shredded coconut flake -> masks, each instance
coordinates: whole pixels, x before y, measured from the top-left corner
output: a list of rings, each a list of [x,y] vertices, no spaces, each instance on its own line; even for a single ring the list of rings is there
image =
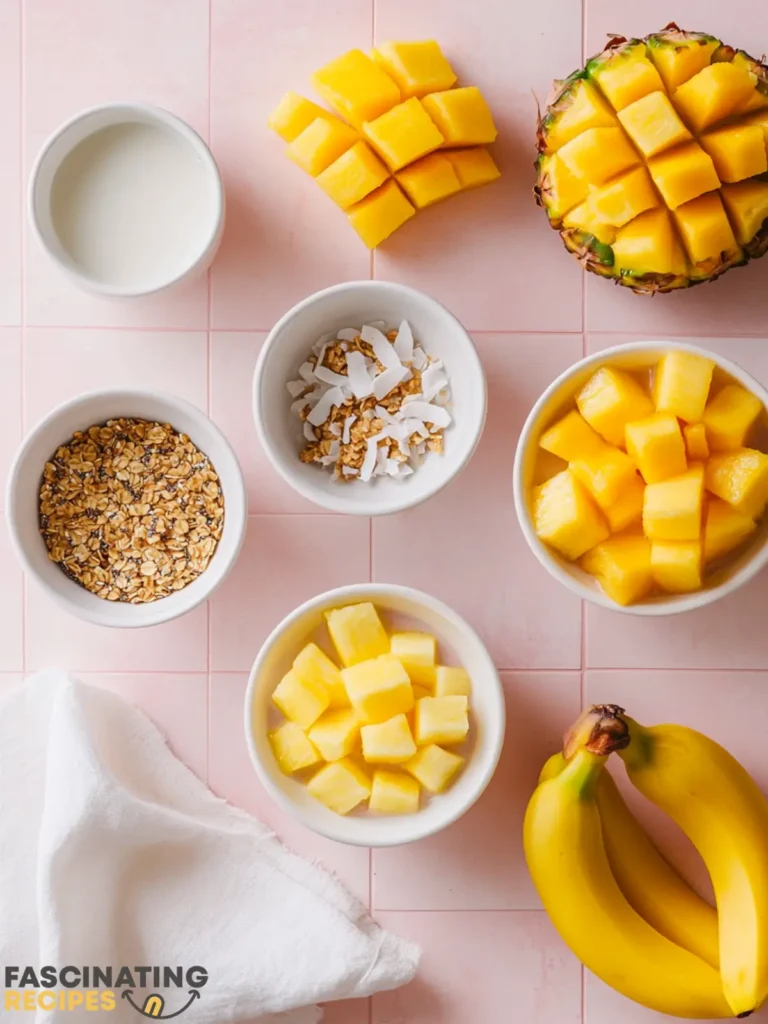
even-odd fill
[[[421,419],[426,423],[430,423],[437,427],[443,428],[449,426],[451,422],[451,417],[446,409],[426,402],[413,402],[408,405],[408,412],[410,416]]]
[[[299,399],[291,404],[291,412],[295,415],[300,414],[310,403],[309,399],[306,396],[300,399]]]
[[[307,382],[303,380],[299,380],[293,381],[287,383],[286,387],[292,398],[296,398],[304,392],[307,387]]]
[[[357,417],[353,415],[351,416],[347,416],[344,421],[342,435],[342,443],[346,445],[350,443],[351,438],[350,433],[352,425],[357,421]]]
[[[317,439],[314,429],[310,423],[305,420],[303,423],[303,434],[306,440],[314,443]]]
[[[360,479],[366,482],[370,480],[376,465],[378,442],[374,436],[367,440],[366,451],[360,472]]]
[[[343,328],[336,333],[336,338],[341,341],[352,342],[360,335],[360,330],[355,328]]]
[[[373,383],[373,392],[376,398],[380,400],[387,396],[402,380],[407,371],[407,368],[398,363],[397,366],[389,367],[376,377]]]
[[[326,391],[308,415],[307,420],[314,426],[318,426],[326,422],[333,407],[341,405],[343,401],[343,393],[341,387],[333,387]]]
[[[412,331],[409,322],[404,319],[399,327],[397,336],[393,344],[394,350],[401,362],[411,362],[413,357],[414,345],[414,341]]]
[[[315,380],[314,367],[308,360],[299,367],[298,374],[306,383],[314,383]]]
[[[348,375],[348,384],[354,396],[359,399],[364,399],[372,394],[373,386],[365,365],[365,357],[358,351],[349,351],[346,356]]]
[[[400,361],[392,345],[383,333],[376,328],[369,325],[364,325],[360,333],[361,339],[371,345],[377,360],[387,369],[401,367]]]
[[[318,380],[333,386],[350,387],[350,382],[349,377],[345,375],[339,374],[323,366],[319,366],[315,371],[315,375]]]
[[[416,346],[413,351],[412,363],[414,368],[420,371],[424,369],[428,364],[428,358],[424,350],[420,346]]]
[[[359,472],[359,469],[349,466],[342,466],[342,474],[348,477],[357,476]]]
[[[424,371],[422,375],[421,382],[424,400],[429,402],[441,391],[448,385],[448,379],[441,369],[434,364],[430,364]]]

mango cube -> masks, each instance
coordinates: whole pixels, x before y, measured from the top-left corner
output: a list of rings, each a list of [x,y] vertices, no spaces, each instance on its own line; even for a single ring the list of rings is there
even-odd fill
[[[356,712],[350,708],[328,711],[321,716],[309,730],[309,738],[325,760],[329,762],[340,760],[353,752],[360,730],[360,723]]]
[[[348,210],[347,215],[350,223],[369,249],[374,249],[415,214],[415,209],[396,183],[390,180]]]
[[[450,90],[431,93],[423,98],[424,108],[443,136],[447,145],[456,147],[463,146],[484,145],[493,142],[497,136],[497,130],[489,107],[480,89],[473,86],[469,86]]]
[[[304,730],[309,729],[330,704],[330,695],[323,683],[315,680],[300,680],[295,671],[290,670],[282,679],[272,694],[272,701],[288,719],[296,723]]]
[[[702,586],[702,544],[698,541],[679,541],[675,542],[654,542],[651,547],[650,563],[654,582],[663,590],[670,593],[686,593],[698,591]]]
[[[407,673],[412,683],[416,683],[430,687],[434,684],[437,641],[433,635],[422,632],[404,632],[393,634],[390,639],[391,649],[391,654],[401,662]]]
[[[469,697],[471,693],[471,680],[466,670],[460,667],[448,666],[438,666],[436,670],[434,695],[438,697],[451,696],[464,696]]]
[[[588,201],[589,208],[600,221],[617,227],[621,227],[642,213],[658,205],[658,199],[646,167],[637,167],[605,185],[593,188]]]
[[[759,125],[733,125],[713,131],[701,137],[701,145],[712,158],[718,175],[722,182],[732,183],[764,173],[768,170],[768,161],[763,131]]]
[[[597,577],[605,593],[617,603],[623,606],[629,605],[646,597],[652,588],[653,582],[651,567],[651,544],[643,535],[613,536],[587,552],[580,561],[581,567],[587,572]]]
[[[572,175],[585,180],[591,185],[601,185],[640,162],[640,158],[622,128],[591,128],[567,143],[557,154]]]
[[[320,682],[327,690],[330,697],[330,708],[337,708],[349,707],[349,701],[347,697],[338,667],[331,660],[315,643],[310,643],[303,648],[294,660],[292,669],[301,682]]]
[[[347,209],[364,198],[381,185],[389,176],[389,170],[365,142],[359,141],[317,176],[317,182],[326,194],[343,209]]]
[[[762,515],[768,498],[768,455],[752,449],[742,448],[735,452],[712,456],[706,465],[706,486],[708,490],[725,501],[748,517],[756,519]]]
[[[488,150],[483,147],[479,146],[460,150],[454,150],[446,151],[444,155],[450,161],[459,180],[462,190],[468,190],[484,186],[496,180],[502,175]]]
[[[679,350],[671,350],[662,357],[655,370],[654,395],[657,411],[671,414],[688,423],[698,423],[702,418],[709,393],[715,362],[697,354]]]
[[[377,63],[358,49],[353,49],[326,64],[312,76],[312,83],[316,91],[327,104],[351,124],[360,127],[365,122],[376,118],[400,102],[400,90],[396,84]]]
[[[348,667],[364,661],[368,661],[390,651],[390,642],[374,605],[370,601],[335,609],[326,613],[326,622],[331,639],[343,665]]]
[[[587,382],[576,397],[576,402],[581,414],[590,426],[608,442],[618,447],[625,447],[625,427],[627,423],[648,417],[655,411],[650,397],[637,380],[628,373],[611,367],[601,367]]]
[[[416,702],[414,721],[414,733],[416,741],[420,746],[427,744],[449,745],[462,742],[469,732],[468,707],[468,697],[461,695],[441,697],[425,697]]]
[[[368,121],[363,125],[363,131],[367,139],[392,171],[396,171],[438,148],[443,144],[443,136],[430,117],[419,99],[414,97],[399,104],[376,119]]]
[[[677,418],[671,414],[661,412],[645,419],[628,423],[625,428],[627,451],[636,464],[646,483],[652,484],[680,475],[686,471],[687,463],[685,443]]]
[[[619,111],[618,118],[637,147],[647,158],[683,142],[691,139],[691,134],[683,123],[666,94],[660,90],[646,95]]]
[[[351,759],[347,758],[324,765],[307,783],[307,791],[331,810],[344,816],[369,797],[371,792],[371,781],[366,772]]]
[[[718,193],[711,193],[690,201],[679,207],[673,212],[689,257],[694,264],[700,263],[705,264],[711,261],[718,265],[724,257],[728,258],[738,253],[739,248]]]
[[[706,435],[706,429],[703,423],[697,423],[695,424],[687,424],[683,429],[686,446],[687,455],[690,460],[697,461],[706,461],[709,457],[710,453]]]
[[[704,562],[709,562],[729,553],[740,545],[756,531],[756,524],[750,517],[743,514],[721,499],[715,498],[708,502],[705,515],[704,534]]]
[[[382,770],[374,771],[372,787],[369,804],[369,809],[378,813],[393,814],[406,814],[415,813],[419,809],[420,787],[417,780],[403,773]]]
[[[364,724],[376,724],[384,722],[398,714],[410,711],[415,704],[410,680],[401,662],[390,654],[385,654],[373,659],[358,663],[342,670],[342,677],[351,702]]]
[[[738,385],[729,384],[722,388],[709,402],[704,412],[703,421],[710,451],[733,451],[742,447],[751,428],[756,421],[763,408],[761,400],[751,392]]]
[[[589,63],[588,68],[591,76],[599,85],[602,91],[616,110],[620,111],[647,94],[663,90],[663,84],[659,73],[647,57],[645,45],[640,42],[636,47],[604,55]]]
[[[569,463],[569,470],[587,489],[601,508],[605,508],[617,501],[623,489],[636,474],[635,465],[629,455],[617,448],[606,446],[603,450]]]
[[[416,753],[416,745],[405,714],[401,713],[379,724],[363,725],[360,730],[362,744],[363,758],[368,762],[391,764],[399,764],[408,760]]]
[[[341,121],[319,117],[291,141],[286,148],[287,155],[304,170],[315,178],[357,142],[359,137],[355,131]]]
[[[434,794],[443,792],[465,763],[462,757],[435,744],[430,744],[419,749],[415,756],[403,766],[426,790]]]
[[[422,97],[431,92],[450,89],[456,81],[457,77],[436,41],[432,40],[414,42],[386,42],[377,46],[373,53],[373,58],[398,85],[403,99],[414,97]]]
[[[423,209],[455,194],[461,190],[461,184],[450,160],[443,153],[433,153],[416,161],[397,173],[396,178],[410,200],[417,209]]]
[[[312,765],[321,760],[321,755],[297,723],[290,721],[286,721],[277,729],[268,736],[275,758],[283,772],[290,774]]]
[[[720,192],[737,240],[741,244],[746,244],[754,238],[768,217],[768,182],[755,180],[724,186]],[[768,125],[765,132],[768,139]]]
[[[294,92],[287,91],[275,109],[269,116],[267,123],[268,127],[274,131],[286,142],[291,142],[312,123],[318,118],[323,118],[333,121],[337,120],[331,113],[318,105]]]
[[[587,457],[599,452],[605,448],[605,442],[584,419],[578,411],[572,410],[559,420],[542,435],[538,443],[541,448],[568,462]]]
[[[695,141],[671,151],[657,156],[649,160],[648,167],[652,177],[667,206],[673,210],[693,199],[719,187],[719,179],[712,159]]]
[[[697,133],[728,116],[749,99],[755,88],[756,76],[744,68],[725,62],[716,62],[705,67],[688,81],[678,87],[673,94],[673,103],[691,129]]]
[[[635,474],[632,479],[625,484],[617,500],[602,510],[607,520],[611,533],[620,533],[635,524],[641,522],[644,499],[645,483],[639,475]]]
[[[569,470],[564,470],[534,490],[532,516],[536,535],[569,560],[575,560],[596,544],[608,537],[610,531],[602,514],[587,491]]]
[[[704,469],[700,464],[680,476],[657,483],[647,485],[644,493],[643,524],[644,533],[652,541],[693,541],[699,539],[701,531],[703,501]]]

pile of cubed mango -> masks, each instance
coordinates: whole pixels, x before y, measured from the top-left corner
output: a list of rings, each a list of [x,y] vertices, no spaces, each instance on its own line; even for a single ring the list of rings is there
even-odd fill
[[[486,147],[498,135],[490,109],[478,87],[454,87],[458,78],[435,41],[384,43],[368,54],[352,49],[318,70],[311,79],[315,90],[339,117],[296,93],[288,92],[269,118],[268,125],[287,142],[287,155],[309,174],[346,214],[351,224],[368,247],[374,249],[418,211],[459,192],[488,184],[501,175]]]
[[[468,737],[471,682],[464,668],[437,665],[437,641],[433,635],[415,631],[387,634],[373,603],[365,602],[326,612],[327,629],[343,668],[339,668],[315,642],[306,644],[272,694],[273,702],[286,718],[269,736],[275,758],[282,771],[289,775],[312,770],[306,781],[308,791],[334,812],[344,815],[367,801],[369,810],[389,814],[413,813],[419,809],[421,788],[434,795],[445,790],[464,764],[464,757],[443,748],[463,743]]]

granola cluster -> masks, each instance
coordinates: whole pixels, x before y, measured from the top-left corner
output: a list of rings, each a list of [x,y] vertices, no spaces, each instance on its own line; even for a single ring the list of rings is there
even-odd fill
[[[68,577],[102,599],[136,604],[154,601],[184,588],[207,568],[223,532],[224,504],[220,481],[208,458],[189,439],[168,424],[132,419],[116,419],[75,433],[70,441],[59,447],[45,466],[40,494],[40,529],[51,560],[57,563]]]

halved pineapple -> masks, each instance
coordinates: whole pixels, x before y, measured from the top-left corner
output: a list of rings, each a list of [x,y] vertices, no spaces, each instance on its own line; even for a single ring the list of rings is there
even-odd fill
[[[722,198],[737,240],[740,244],[746,246],[760,234],[768,217],[768,182],[760,181],[744,181],[737,184],[724,186],[722,190]]]
[[[669,214],[665,209],[654,209],[639,216],[619,230],[612,251],[614,269],[623,275],[622,280],[631,278],[641,280],[651,274],[659,275],[671,279],[685,278],[687,267],[685,254],[673,227]]]
[[[757,78],[755,74],[741,66],[725,62],[715,62],[704,68],[690,80],[677,88],[673,94],[673,101],[677,109],[692,129],[698,133],[729,116],[755,92]]]
[[[719,40],[714,37],[699,33],[683,32],[673,22],[663,31],[647,38],[648,54],[659,73],[667,91],[672,92],[680,85],[691,78],[709,64],[715,50],[721,45]]]
[[[595,213],[588,202],[584,202],[567,213],[563,218],[563,227],[567,229],[575,229],[593,237],[603,244],[611,245],[616,239],[616,229],[602,221]]]
[[[556,153],[550,156],[542,154],[537,163],[540,197],[542,204],[546,206],[550,216],[555,221],[561,221],[564,215],[584,201],[589,193],[589,186],[586,181],[573,175]]]
[[[596,87],[578,74],[565,82],[558,96],[550,106],[542,121],[539,129],[541,141],[540,150],[544,153],[554,153],[571,140],[590,128],[613,127],[617,126],[617,120],[609,105]]]
[[[639,163],[639,156],[622,128],[589,128],[560,149],[558,155],[571,174],[592,184],[602,184],[622,172]]]
[[[719,181],[713,160],[697,142],[689,142],[676,151],[661,154],[649,162],[649,169],[655,184],[669,208],[673,210],[692,199],[718,188]]]
[[[615,110],[620,111],[645,96],[663,88],[663,83],[657,70],[649,59],[645,43],[633,40],[625,47],[613,49],[609,48],[588,63],[586,69],[592,80],[596,82]]]
[[[588,208],[601,223],[619,228],[642,213],[658,205],[658,199],[647,170],[642,167],[637,167],[605,185],[601,187],[593,187],[587,203]]]
[[[640,152],[647,158],[651,157],[692,138],[691,134],[682,121],[665,93],[657,91],[651,93],[636,101],[618,113],[619,120]]]
[[[741,250],[734,235],[718,192],[713,192],[686,203],[675,210],[674,215],[691,262],[694,266],[693,274],[703,273],[705,277],[741,260]]]
[[[725,183],[735,183],[765,173],[768,169],[768,161],[763,131],[759,125],[736,124],[712,131],[701,137],[701,145],[712,158],[719,179]]]

